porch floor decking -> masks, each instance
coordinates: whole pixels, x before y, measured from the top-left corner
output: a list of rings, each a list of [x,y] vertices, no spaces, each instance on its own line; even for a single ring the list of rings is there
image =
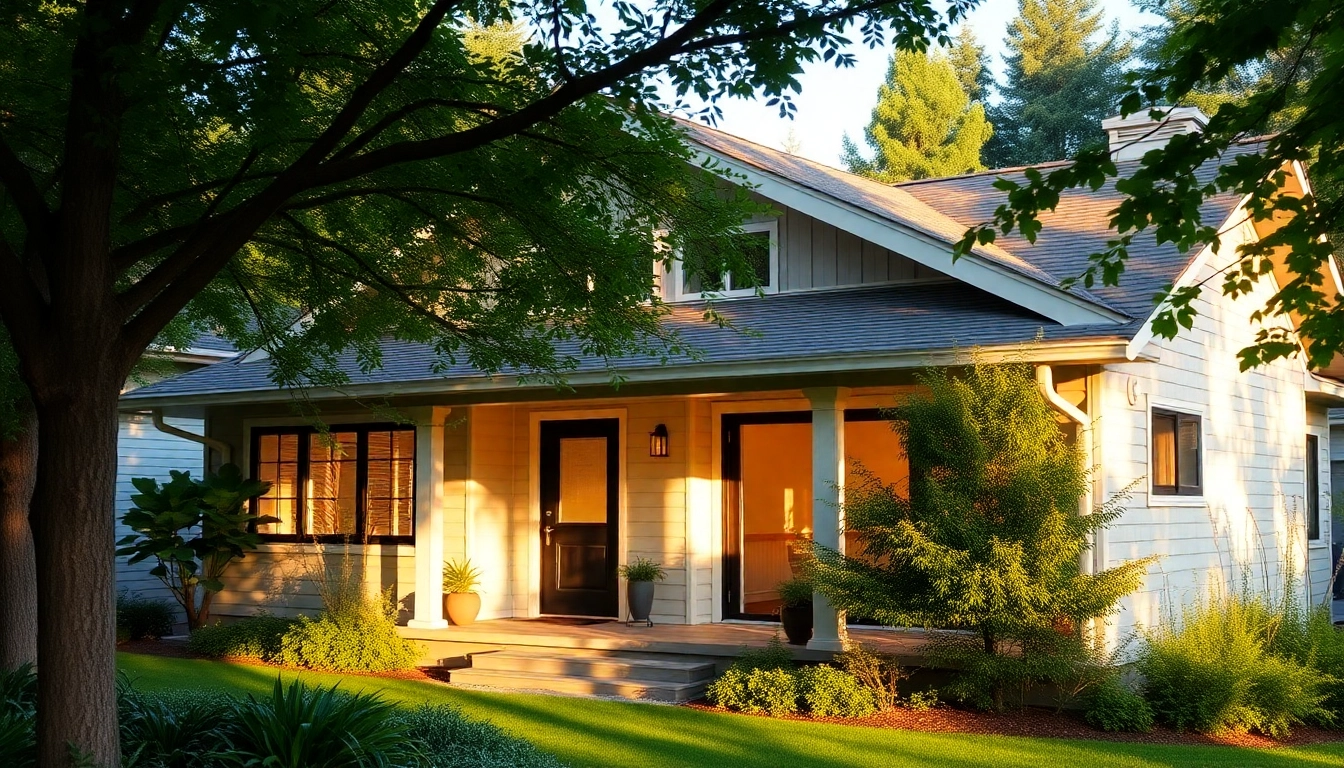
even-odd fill
[[[446,650],[475,646],[481,649],[519,646],[594,651],[612,651],[726,657],[736,656],[744,647],[764,647],[777,632],[783,640],[782,628],[772,623],[660,624],[651,627],[614,621],[583,625],[558,624],[544,619],[498,619],[434,630],[400,628],[403,635],[428,644]],[[875,650],[896,655],[908,663],[918,659],[917,648],[927,640],[924,632],[861,627],[849,627],[849,638]],[[799,660],[822,661],[831,659],[834,653],[787,645]]]

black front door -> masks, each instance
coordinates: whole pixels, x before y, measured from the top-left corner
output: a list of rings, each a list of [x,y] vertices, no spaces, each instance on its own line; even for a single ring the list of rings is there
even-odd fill
[[[540,428],[541,572],[540,607],[542,614],[611,617],[618,616],[617,564],[619,535],[619,419],[590,419],[586,420],[543,421]]]

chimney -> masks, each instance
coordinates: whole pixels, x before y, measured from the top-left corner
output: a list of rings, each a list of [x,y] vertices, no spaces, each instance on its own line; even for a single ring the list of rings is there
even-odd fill
[[[1192,107],[1158,107],[1151,110],[1163,113],[1163,120],[1154,120],[1147,108],[1126,117],[1117,116],[1105,119],[1101,123],[1108,136],[1109,148],[1114,159],[1118,161],[1139,159],[1149,151],[1163,147],[1174,135],[1201,132],[1209,120],[1199,109]]]

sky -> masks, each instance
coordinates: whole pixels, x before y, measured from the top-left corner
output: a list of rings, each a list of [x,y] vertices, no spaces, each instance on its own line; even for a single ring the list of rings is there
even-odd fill
[[[826,165],[839,166],[842,137],[847,133],[858,142],[876,99],[877,89],[884,80],[890,49],[869,49],[859,44],[853,50],[858,61],[854,68],[838,69],[828,63],[817,63],[807,68],[799,79],[803,92],[794,98],[798,113],[793,120],[779,118],[777,107],[766,107],[763,101],[726,100],[720,103],[725,116],[716,127],[773,148],[783,148],[791,127],[800,146],[799,154]],[[985,0],[966,20],[989,55],[992,69],[997,73],[1002,71],[1003,42],[1010,22],[1017,13],[1018,0]],[[1155,21],[1155,17],[1140,12],[1127,0],[1100,0],[1108,19],[1118,21],[1122,30],[1133,31]]]

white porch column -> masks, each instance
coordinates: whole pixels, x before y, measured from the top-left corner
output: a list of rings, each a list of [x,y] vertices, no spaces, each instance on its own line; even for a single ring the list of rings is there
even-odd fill
[[[844,427],[844,411],[849,389],[837,387],[804,389],[812,408],[812,426],[813,538],[816,543],[840,552],[845,551],[840,506],[843,502],[843,484],[845,476]],[[846,637],[843,615],[838,614],[824,595],[817,593],[814,597],[814,631],[808,649],[835,651],[844,650]]]
[[[414,617],[407,622],[409,627],[421,629],[441,629],[449,626],[443,615],[442,569],[444,558],[444,474],[445,468],[444,445],[444,424],[451,408],[433,407],[407,409],[408,415],[416,422],[415,515],[415,582]]]

